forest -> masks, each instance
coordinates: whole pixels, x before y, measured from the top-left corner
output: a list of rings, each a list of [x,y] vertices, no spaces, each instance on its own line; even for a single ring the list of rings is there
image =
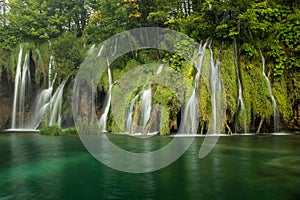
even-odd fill
[[[70,102],[72,97],[72,82],[92,45],[101,43],[115,34],[135,28],[146,27],[160,27],[176,31],[185,34],[199,43],[203,43],[209,38],[211,42],[212,50],[216,55],[221,47],[220,60],[220,66],[226,106],[226,116],[223,129],[224,133],[239,132],[273,132],[275,124],[272,99],[262,72],[262,57],[265,58],[265,73],[271,84],[273,94],[278,106],[278,130],[300,130],[300,8],[298,0],[115,0],[0,0],[0,72],[1,76],[0,85],[0,129],[10,128],[13,93],[18,53],[22,44],[25,51],[30,52],[30,60],[31,80],[34,96],[47,86],[47,77],[53,76],[48,74],[51,55],[55,59],[56,67],[52,74],[57,73],[55,88],[68,76],[67,87],[64,94],[62,127],[73,126]],[[192,82],[196,73],[196,69],[186,63],[181,55],[149,49],[137,51],[137,54],[129,53],[121,57],[111,64],[112,76],[115,81],[125,73],[136,66],[152,62],[157,63],[163,61]],[[152,104],[158,103],[166,106],[165,117],[160,128],[160,133],[164,135],[178,130],[180,119],[180,106],[174,98],[174,94],[167,89],[157,85],[152,88]],[[205,84],[199,84],[199,89],[203,92],[199,100],[200,125],[198,132],[205,135],[211,121],[211,106],[208,102],[211,97]],[[103,94],[108,93],[108,77],[103,77],[99,82],[97,89],[98,94],[97,99],[100,108],[104,100]],[[114,121],[113,116],[108,114],[108,130],[113,132],[124,131],[124,127],[118,127]],[[238,112],[242,109],[239,100],[239,83],[236,76],[240,76],[245,107],[245,114]],[[174,46],[184,50],[185,40]],[[96,116],[100,116],[102,111],[98,108]],[[139,109],[139,103],[136,103],[136,113]],[[132,94],[128,94],[128,99],[132,99]],[[31,106],[27,105],[28,113]],[[206,82],[200,78],[200,83]]]

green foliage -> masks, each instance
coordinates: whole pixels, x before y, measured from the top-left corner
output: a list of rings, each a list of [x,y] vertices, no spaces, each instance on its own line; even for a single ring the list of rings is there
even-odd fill
[[[289,98],[289,94],[287,90],[286,80],[282,79],[281,78],[280,82],[275,82],[273,85],[273,92],[277,102],[279,110],[279,114],[280,112],[284,123],[284,124],[288,124],[288,122],[292,120],[292,103],[291,103]]]
[[[251,120],[253,120],[259,117],[265,117],[270,119],[273,113],[272,100],[271,102],[270,93],[268,89],[267,83],[262,74],[261,62],[256,63],[254,68],[248,69],[247,68],[248,63],[247,60],[241,60],[241,78],[245,84],[243,84],[244,90],[243,89],[245,103],[247,114],[247,124],[250,124]],[[250,116],[253,115],[253,119],[252,116]]]
[[[10,3],[11,10],[10,11],[9,20],[12,26],[19,29],[22,34],[24,38],[31,40],[48,39],[49,37],[46,32],[47,26],[47,17],[46,6],[47,6],[45,1],[27,0],[26,1],[20,0],[15,0]]]
[[[77,135],[78,133],[77,134],[77,129],[74,127],[69,127],[71,128],[64,129],[62,132],[63,135],[71,136],[72,135]]]
[[[234,61],[234,57],[233,53],[231,49],[227,49],[222,52],[220,59],[221,61],[221,72],[222,80],[224,88],[226,95],[226,100],[228,116],[233,117],[236,110],[236,103],[238,95],[237,77],[236,76]]]
[[[240,0],[228,1],[206,0],[199,1],[165,0],[148,1],[126,0],[93,0],[81,1],[59,0],[15,0],[9,2],[10,12],[5,16],[1,13],[1,22],[7,21],[6,25],[0,24],[0,73],[3,69],[7,71],[8,80],[13,80],[20,43],[25,43],[24,52],[30,52],[36,68],[35,77],[37,82],[41,82],[46,75],[50,54],[54,55],[57,64],[58,84],[66,77],[74,77],[86,55],[90,45],[99,43],[117,33],[133,28],[149,26],[156,26],[169,28],[188,35],[196,41],[203,41],[210,36],[214,42],[211,46],[215,47],[224,42],[224,50],[221,56],[222,81],[226,95],[228,120],[233,120],[233,116],[236,110],[237,86],[231,47],[232,40],[236,38],[239,49],[238,54],[240,62],[240,71],[244,97],[247,111],[247,124],[263,117],[270,119],[272,115],[272,104],[266,82],[262,75],[261,63],[259,51],[264,53],[266,60],[266,71],[273,87],[273,91],[278,104],[281,117],[286,124],[292,119],[292,108],[298,104],[300,97],[300,58],[300,16],[299,5],[294,1],[265,0],[261,1]],[[119,58],[111,65],[113,77],[116,84],[130,85],[127,80],[121,83],[117,82],[125,74],[139,65],[150,63],[159,63],[163,59],[174,69],[183,75],[186,81],[191,84],[196,71],[189,61],[184,59],[193,57],[195,53],[190,47],[191,41],[183,38],[180,42],[170,41],[177,54],[149,49],[145,49],[129,53]],[[163,87],[157,86],[153,94],[154,102],[163,104],[166,109],[163,114],[167,117],[160,133],[169,134],[169,122],[177,115],[179,106],[175,100],[174,93]],[[209,60],[206,56],[201,74],[202,74],[199,86],[200,95],[199,100],[200,119],[208,125],[211,119],[211,110],[209,88]],[[118,128],[113,118],[109,115],[109,130],[118,131],[123,127]],[[98,85],[101,89],[108,90],[107,76],[103,76]],[[127,94],[120,99],[125,98],[128,103],[134,94]],[[66,99],[70,102],[71,91],[66,91]],[[135,79],[144,73],[138,71]],[[48,39],[53,43],[49,50]],[[134,91],[140,91],[142,86]],[[64,117],[71,116],[64,113]],[[65,102],[64,108],[68,107]]]
[[[254,58],[252,57],[257,56],[259,55],[256,48],[252,45],[248,43],[243,43],[241,47],[242,51],[244,51],[244,55],[245,54],[250,58]]]
[[[74,77],[78,70],[84,58],[83,57],[84,52],[82,52],[82,44],[80,38],[77,38],[75,34],[73,33],[66,33],[61,36],[54,41],[52,47],[53,55],[57,64],[57,72],[60,79],[62,80],[62,78],[69,76]]]
[[[56,136],[60,136],[64,135],[69,136],[77,135],[78,133],[77,134],[77,129],[75,127],[71,127],[69,128],[63,129],[59,126],[55,125],[56,126],[44,126],[39,129],[41,135]]]
[[[40,129],[40,134],[42,135],[57,136],[62,135],[62,130],[60,126],[45,126],[41,128]]]
[[[178,98],[176,94],[177,93],[175,93],[169,89],[159,85],[157,85],[155,89],[155,93],[154,93],[152,98],[153,100],[153,105],[158,104],[161,106],[161,120],[160,124],[161,128],[160,129],[160,133],[161,135],[165,135],[170,134],[170,120],[175,118],[176,120],[176,117],[180,110],[180,104],[177,98]]]
[[[11,51],[20,41],[20,35],[19,31],[9,26],[0,26],[0,47],[1,51]]]

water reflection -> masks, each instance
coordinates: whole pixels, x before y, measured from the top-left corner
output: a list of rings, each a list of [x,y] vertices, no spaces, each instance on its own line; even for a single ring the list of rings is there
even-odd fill
[[[47,137],[36,135],[12,135],[0,136],[0,198],[45,199],[170,199],[263,199],[292,199],[298,197],[300,193],[297,188],[300,184],[299,176],[300,162],[299,149],[300,143],[299,136],[272,137],[222,137],[211,153],[203,159],[198,159],[198,153],[204,138],[197,138],[186,153],[171,165],[163,169],[151,173],[133,174],[120,172],[109,168],[100,163],[87,152],[77,137]],[[164,137],[158,137],[153,140],[147,140],[141,141],[137,139],[131,140],[126,137],[118,137],[120,145],[130,145],[129,149],[137,150],[137,145],[148,150],[168,143],[169,139]],[[153,163],[145,161],[148,166]]]

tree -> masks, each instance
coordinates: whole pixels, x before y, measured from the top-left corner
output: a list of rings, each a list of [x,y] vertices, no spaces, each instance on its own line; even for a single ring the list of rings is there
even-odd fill
[[[42,39],[48,39],[49,35],[47,30],[48,22],[48,18],[46,8],[47,10],[47,5],[45,1],[41,0],[17,0],[10,2],[10,11],[9,16],[10,26],[16,28],[21,32],[24,39],[36,41]]]

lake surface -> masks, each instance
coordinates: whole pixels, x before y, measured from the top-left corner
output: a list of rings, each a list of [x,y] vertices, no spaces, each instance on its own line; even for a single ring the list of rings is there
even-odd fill
[[[126,199],[130,200],[135,199],[143,200],[152,199],[170,199],[174,200],[198,199],[296,199],[300,199],[300,136],[243,136],[221,137],[215,147],[209,155],[203,159],[198,159],[198,153],[204,138],[196,138],[186,153],[179,159],[169,166],[155,172],[140,174],[132,174],[120,172],[105,166],[88,153],[78,137],[54,137],[28,133],[0,135],[0,200],[9,199]],[[121,144],[130,140],[132,145],[141,140],[126,136],[113,137],[112,141]],[[167,144],[172,138],[164,137],[155,137],[154,143],[148,141],[145,145],[154,146],[158,143]]]

